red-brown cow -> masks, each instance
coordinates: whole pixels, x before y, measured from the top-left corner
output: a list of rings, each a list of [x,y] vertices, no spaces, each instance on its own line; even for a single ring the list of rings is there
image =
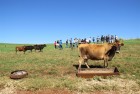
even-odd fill
[[[23,51],[25,55],[25,50],[26,52],[25,47],[26,46],[16,46],[16,50],[15,48],[17,54],[17,51]]]
[[[79,65],[79,69],[78,67],[79,71],[81,68],[81,64],[84,63],[85,63],[88,68],[90,68],[87,61],[89,60],[87,59],[96,60],[104,60],[104,68],[106,63],[107,66],[106,67],[108,66],[108,61],[111,61],[114,56],[116,52],[117,48],[124,45],[123,43],[120,43],[120,41],[117,41],[113,43],[98,44],[80,44],[78,48],[80,54]]]

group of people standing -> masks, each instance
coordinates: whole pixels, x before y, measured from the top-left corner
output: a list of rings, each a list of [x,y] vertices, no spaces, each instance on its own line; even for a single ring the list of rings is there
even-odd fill
[[[119,38],[115,35],[116,36],[110,35],[105,36],[101,35],[101,37],[98,36],[95,40],[94,36],[93,38],[91,37],[82,39],[78,38],[80,39],[76,38],[72,39],[72,38],[66,40],[65,44],[66,46],[64,47],[69,48],[78,47],[78,44],[89,43],[93,43],[91,42],[96,43],[106,43],[104,42],[112,43],[118,39]],[[60,48],[58,49],[63,49],[62,40],[58,40],[54,42],[54,45],[55,49]]]
[[[59,49],[63,49],[62,43],[63,45],[62,40],[58,40],[54,42],[54,46],[56,50],[58,47]]]
[[[119,38],[115,35],[114,37],[114,35],[110,35],[104,36],[103,35],[100,37],[98,36],[96,40],[97,40],[97,43],[103,43],[107,42],[108,43],[112,43],[118,39]]]

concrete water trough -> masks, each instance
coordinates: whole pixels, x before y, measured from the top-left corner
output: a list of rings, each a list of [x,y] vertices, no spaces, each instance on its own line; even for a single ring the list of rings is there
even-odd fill
[[[81,69],[80,71],[77,70],[76,75],[77,77],[88,78],[93,78],[95,76],[103,76],[103,77],[115,75],[119,75],[119,71],[118,71],[117,67],[109,68],[103,68],[100,66],[96,66],[90,65],[90,66],[89,70],[88,68],[84,68],[87,66],[83,65],[82,64]],[[78,68],[77,65],[72,65],[76,67],[76,69]]]

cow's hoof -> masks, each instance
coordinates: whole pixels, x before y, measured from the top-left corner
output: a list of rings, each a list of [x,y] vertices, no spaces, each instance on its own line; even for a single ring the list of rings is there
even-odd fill
[[[11,71],[10,78],[13,79],[20,79],[26,77],[28,74],[28,72],[24,70],[17,70],[12,72]]]
[[[78,73],[82,70],[80,69],[82,68],[78,69]]]

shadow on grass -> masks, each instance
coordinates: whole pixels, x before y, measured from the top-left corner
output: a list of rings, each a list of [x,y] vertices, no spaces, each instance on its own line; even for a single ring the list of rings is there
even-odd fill
[[[90,68],[105,68],[103,66],[99,65],[89,65]],[[77,64],[72,65],[77,69],[78,69],[79,65]],[[81,65],[81,68],[87,68],[87,66],[85,65]]]

